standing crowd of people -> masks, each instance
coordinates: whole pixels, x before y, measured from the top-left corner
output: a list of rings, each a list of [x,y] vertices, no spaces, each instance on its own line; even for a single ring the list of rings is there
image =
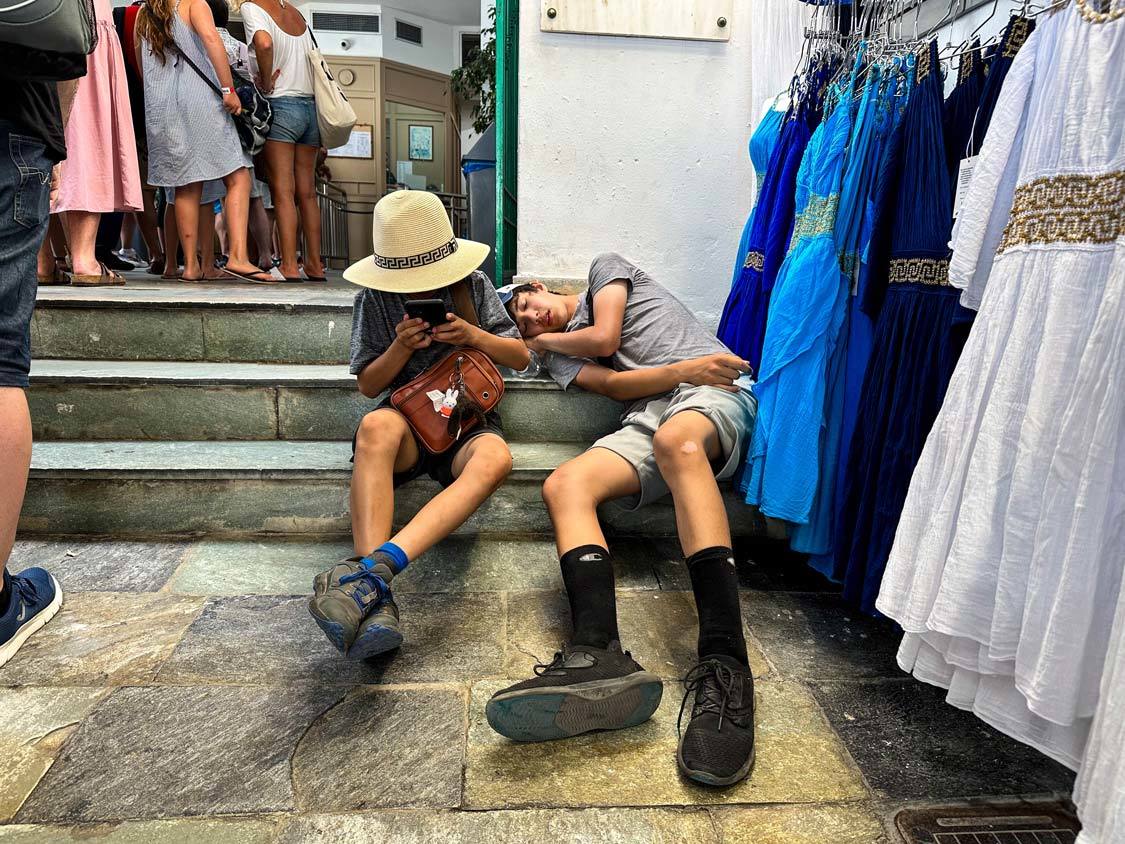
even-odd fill
[[[312,80],[306,55],[313,42],[304,17],[285,0],[254,0],[240,5],[247,43],[230,35],[228,0],[140,0],[127,7],[111,8],[109,0],[94,0],[99,38],[82,79],[58,85],[68,156],[60,169],[58,198],[51,203],[49,233],[40,246],[36,272],[40,285],[104,286],[125,284],[122,272],[142,267],[165,279],[192,282],[224,279],[260,283],[325,281],[320,249],[320,218],[315,188],[316,172],[327,152],[320,144]],[[252,158],[241,143],[233,118],[244,108],[236,88],[251,81],[270,103],[273,118],[263,150]]]

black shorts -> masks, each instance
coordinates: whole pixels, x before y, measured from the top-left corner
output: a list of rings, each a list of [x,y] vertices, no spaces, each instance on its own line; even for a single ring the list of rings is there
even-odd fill
[[[453,463],[458,453],[471,441],[482,434],[492,433],[504,438],[504,432],[499,414],[495,410],[487,414],[485,424],[477,427],[463,436],[460,441],[441,454],[436,455],[430,452],[415,438],[420,456],[415,466],[405,472],[395,473],[393,479],[393,485],[396,489],[403,484],[425,475],[438,482],[443,488],[451,485],[455,480],[452,473]],[[354,462],[358,426],[352,440],[352,462]],[[382,404],[374,410],[392,409],[389,401]]]

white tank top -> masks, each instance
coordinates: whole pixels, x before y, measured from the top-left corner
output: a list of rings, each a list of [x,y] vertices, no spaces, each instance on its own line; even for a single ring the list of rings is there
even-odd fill
[[[242,5],[240,10],[245,27],[247,43],[252,46],[254,34],[262,30],[269,35],[273,44],[273,63],[275,71],[280,70],[280,74],[274,84],[274,88],[268,97],[299,96],[310,97],[314,95],[313,83],[306,53],[313,45],[309,28],[299,36],[293,36],[282,30],[270,15],[258,5],[248,2]]]

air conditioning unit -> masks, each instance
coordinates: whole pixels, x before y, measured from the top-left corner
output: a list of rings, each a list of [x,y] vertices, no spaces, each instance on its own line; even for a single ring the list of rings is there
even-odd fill
[[[314,11],[312,15],[312,27],[314,31],[343,32],[369,34],[380,34],[380,14],[349,13],[318,11]]]

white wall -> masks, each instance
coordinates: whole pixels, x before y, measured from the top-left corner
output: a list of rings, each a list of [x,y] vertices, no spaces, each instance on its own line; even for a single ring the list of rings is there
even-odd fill
[[[585,279],[591,258],[601,251],[616,250],[631,258],[677,295],[708,325],[716,325],[729,288],[737,241],[753,197],[754,179],[746,144],[761,107],[751,102],[750,71],[751,0],[735,0],[729,43],[717,43],[541,33],[539,2],[521,3],[519,73],[519,128],[517,272],[522,276]]]

